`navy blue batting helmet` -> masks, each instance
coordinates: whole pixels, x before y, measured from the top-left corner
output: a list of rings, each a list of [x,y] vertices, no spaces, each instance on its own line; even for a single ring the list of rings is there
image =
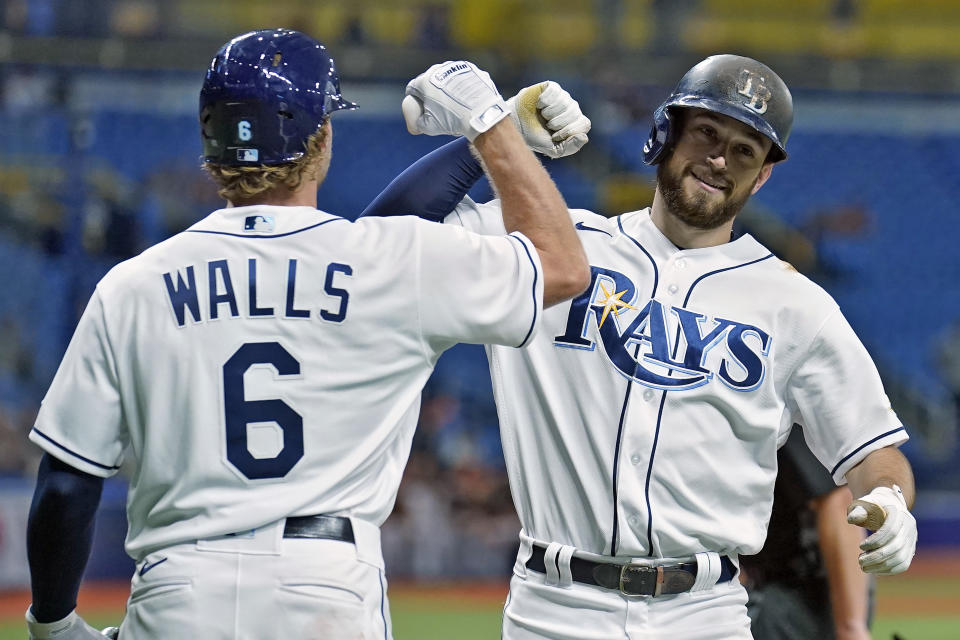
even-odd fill
[[[252,31],[232,39],[217,52],[206,74],[200,96],[199,110],[203,141],[203,159],[208,162],[232,166],[278,165],[296,160],[305,152],[307,139],[316,132],[330,114],[341,109],[356,109],[357,105],[342,98],[338,75],[332,58],[324,45],[300,32],[286,29]]]
[[[729,116],[750,126],[773,142],[768,159],[776,163],[787,158],[785,147],[793,121],[792,95],[786,85],[778,75],[765,65],[748,57],[725,54],[711,56],[697,64],[685,74],[669,97],[656,110],[650,136],[643,149],[645,163],[653,165],[663,159],[663,152],[669,146],[673,132],[674,109],[688,107],[699,108]]]

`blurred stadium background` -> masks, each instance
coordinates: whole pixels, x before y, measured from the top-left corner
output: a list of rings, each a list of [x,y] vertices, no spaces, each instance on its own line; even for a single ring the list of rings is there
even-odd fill
[[[642,208],[652,200],[653,174],[639,159],[653,110],[687,68],[709,53],[728,52],[756,56],[777,70],[794,91],[797,116],[788,160],[751,202],[742,225],[833,294],[877,361],[896,410],[911,429],[906,450],[917,473],[920,552],[935,569],[960,548],[960,268],[957,199],[960,170],[960,0],[432,0],[0,0],[0,376],[0,588],[14,593],[28,584],[23,533],[39,451],[25,440],[35,413],[94,283],[114,264],[187,227],[220,204],[200,170],[196,104],[204,69],[215,50],[231,36],[251,29],[284,26],[303,30],[328,44],[340,69],[344,94],[362,109],[336,116],[333,168],[320,191],[320,208],[353,218],[402,168],[446,140],[408,136],[398,110],[406,81],[436,61],[467,56],[491,72],[505,96],[539,79],[557,79],[577,98],[594,123],[590,144],[578,156],[546,164],[571,205],[610,214]],[[505,580],[513,560],[518,526],[506,484],[485,357],[479,347],[457,347],[443,357],[425,393],[420,428],[395,511],[383,530],[389,577],[394,582]],[[125,482],[117,478],[105,490],[88,580],[126,580],[132,566],[123,554]],[[473,193],[482,198],[490,189],[481,183]]]

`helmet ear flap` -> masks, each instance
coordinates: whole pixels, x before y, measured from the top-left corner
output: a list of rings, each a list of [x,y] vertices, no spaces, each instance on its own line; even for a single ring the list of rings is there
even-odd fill
[[[643,160],[645,164],[654,165],[662,161],[666,150],[671,143],[673,135],[673,117],[666,105],[661,105],[654,114],[654,121],[648,139],[643,148]]]

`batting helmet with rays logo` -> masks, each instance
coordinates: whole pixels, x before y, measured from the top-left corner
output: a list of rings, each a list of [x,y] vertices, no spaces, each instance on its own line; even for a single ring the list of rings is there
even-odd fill
[[[202,132],[204,161],[231,166],[278,165],[296,160],[305,152],[306,142],[333,112],[343,109],[356,109],[357,105],[341,97],[339,78],[332,58],[324,45],[303,33],[287,29],[270,29],[250,32],[233,38],[216,53],[206,74],[200,95],[199,110]]]
[[[791,92],[781,78],[767,66],[751,58],[736,55],[725,54],[710,56],[693,67],[684,75],[672,93],[655,111],[653,128],[643,150],[644,163],[651,165],[656,164],[663,159],[665,150],[672,144],[674,112],[679,108],[699,108],[729,116],[748,125],[773,142],[768,159],[776,163],[787,158],[785,147],[793,121],[793,109]]]

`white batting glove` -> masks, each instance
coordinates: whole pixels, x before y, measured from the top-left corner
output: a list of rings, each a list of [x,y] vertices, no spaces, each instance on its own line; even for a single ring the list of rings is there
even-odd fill
[[[552,158],[559,158],[574,154],[587,143],[591,122],[583,113],[577,101],[555,81],[546,81],[523,89],[507,101],[511,111],[511,117],[522,134],[528,147],[532,150]]]
[[[62,619],[54,622],[46,623],[40,623],[36,621],[29,607],[25,616],[30,640],[104,640],[105,636],[89,625],[77,614],[75,610]]]
[[[498,91],[489,74],[467,61],[449,61],[430,67],[427,71],[410,81],[406,88],[406,96],[401,104],[408,131],[413,134],[465,136],[471,141],[509,115],[509,108]]]
[[[863,551],[858,558],[860,565],[864,572],[885,575],[901,573],[909,567],[915,552],[917,537],[917,529],[916,520],[907,507],[902,492],[895,484],[893,488],[882,486],[874,488],[871,492],[855,501],[853,506],[848,512],[848,522],[859,526],[876,525],[871,518],[871,505],[878,507],[883,511],[882,524],[859,545]],[[867,503],[866,508],[857,504],[857,502]]]

